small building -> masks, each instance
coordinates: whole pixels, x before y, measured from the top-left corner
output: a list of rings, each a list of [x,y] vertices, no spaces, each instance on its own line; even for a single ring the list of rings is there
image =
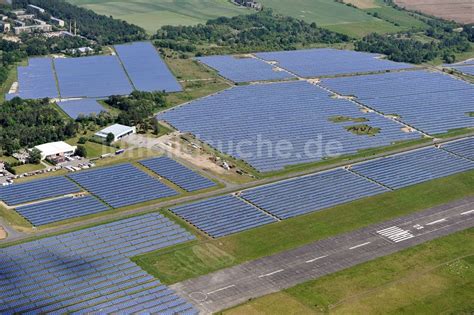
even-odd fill
[[[52,30],[52,26],[48,24],[44,24],[42,25],[34,25],[22,26],[14,27],[14,31],[15,35],[19,35],[23,33],[45,32],[51,32]]]
[[[41,159],[43,160],[47,159],[57,163],[63,162],[67,159],[65,158],[73,155],[77,148],[76,146],[72,146],[62,141],[57,142],[53,142],[40,145],[33,147],[37,149],[41,152]]]
[[[36,17],[35,16],[34,14],[26,14],[22,15],[17,15],[17,19],[21,21],[32,20]]]
[[[27,11],[32,12],[39,14],[43,14],[47,11],[46,10],[42,8],[35,5],[29,4],[27,6]]]
[[[11,24],[7,22],[3,21],[0,21],[0,31],[4,33],[7,33],[11,31]]]
[[[136,132],[136,127],[131,127],[123,125],[118,124],[114,124],[114,125],[108,127],[96,133],[95,132],[95,136],[104,140],[105,141],[107,137],[108,134],[111,133],[114,135],[114,140],[112,141],[116,141],[121,139],[131,134],[137,133]]]
[[[8,16],[1,14],[0,15],[0,19],[1,21],[5,21],[8,20]]]
[[[65,24],[64,20],[58,18],[52,17],[50,19],[51,23],[55,25],[60,27],[64,27],[65,25]]]
[[[17,16],[19,15],[23,15],[27,12],[24,10],[16,10],[12,11],[13,14]]]

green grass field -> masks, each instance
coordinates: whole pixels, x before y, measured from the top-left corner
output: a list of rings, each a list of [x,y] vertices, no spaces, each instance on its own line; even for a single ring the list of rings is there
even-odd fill
[[[322,278],[298,285],[292,288],[254,300],[224,312],[225,315],[280,314],[318,314],[322,313],[345,314],[469,314],[474,308],[474,301],[471,295],[474,288],[474,228],[438,239],[420,245],[389,256],[380,258]]]
[[[68,2],[90,9],[98,13],[125,20],[131,23],[141,26],[149,32],[153,33],[159,28],[164,25],[194,25],[200,23],[204,23],[208,20],[222,16],[228,17],[253,12],[253,11],[233,5],[227,0],[68,0]]]
[[[308,243],[363,227],[372,224],[408,214],[465,197],[474,195],[474,171],[440,179],[399,190],[345,204],[332,208],[268,225],[255,229],[214,240],[203,238],[195,242],[133,258],[142,268],[166,283],[173,283],[208,273],[213,271],[301,246]]]

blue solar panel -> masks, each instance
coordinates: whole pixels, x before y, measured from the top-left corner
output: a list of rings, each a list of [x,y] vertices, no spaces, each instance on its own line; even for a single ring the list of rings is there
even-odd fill
[[[397,189],[431,180],[474,169],[474,163],[437,148],[428,148],[415,151],[387,157],[355,165],[352,170],[362,175],[393,189]]]
[[[208,179],[167,157],[161,157],[140,161],[141,164],[157,174],[167,179],[188,192],[192,192],[213,187],[217,185],[214,182]]]
[[[442,148],[448,151],[465,158],[469,159],[474,160],[474,138],[468,138],[461,140],[452,142],[442,145]]]
[[[18,67],[18,81],[19,87],[18,93],[9,95],[7,95],[7,99],[10,99],[16,96],[26,99],[54,98],[58,98],[58,93],[55,76],[54,76],[52,60],[51,58],[30,58],[28,66],[22,66]]]
[[[49,178],[5,186],[0,187],[0,199],[9,205],[17,205],[34,201],[80,192],[81,190],[76,184],[64,177],[51,177]]]
[[[389,73],[376,75],[329,79],[323,79],[322,85],[344,95],[354,95],[364,104],[386,114],[393,114],[398,115],[400,120],[427,133],[434,134],[444,133],[454,129],[474,126],[474,118],[467,115],[474,109],[474,87],[468,83],[440,73],[432,73],[425,71],[407,71],[409,72]]]
[[[47,238],[6,248],[0,249],[0,314],[17,313],[83,313],[110,312],[127,313],[127,309],[139,312],[157,312],[161,307],[162,313],[176,314],[181,312],[195,314],[196,310],[187,302],[179,297],[172,291],[130,261],[130,257],[188,241],[196,238],[161,214],[153,213],[87,229]]]
[[[101,212],[111,209],[93,196],[85,196],[83,197],[77,197],[63,198],[25,206],[16,208],[16,211],[35,226],[39,226],[51,223]]]
[[[278,71],[277,68],[263,61],[256,58],[242,58],[231,56],[210,56],[208,57],[203,57],[197,58],[199,61],[218,71],[220,75],[234,82],[239,83],[255,81],[265,81],[295,78],[293,75],[285,71]]]
[[[192,224],[212,237],[219,237],[235,233],[277,221],[262,211],[234,196],[227,195],[225,196],[217,197],[194,203],[182,206],[175,207],[169,210]]]
[[[363,112],[361,107],[351,101],[331,97],[330,93],[307,82],[290,82],[239,86],[193,102],[158,115],[158,119],[165,120],[180,131],[192,133],[218,150],[247,162],[258,170],[263,172],[281,169],[289,165],[318,161],[326,157],[343,154],[353,154],[363,149],[389,145],[397,141],[417,139],[422,136],[416,132],[408,133],[402,131],[403,125],[372,112]],[[366,124],[375,128],[380,128],[380,132],[375,136],[357,135],[347,131],[346,127],[359,124],[349,121],[336,123],[330,120],[338,115],[353,118],[363,118],[367,120]],[[284,146],[289,143],[291,148]]]
[[[379,72],[379,71],[405,69],[414,67],[413,65],[402,63],[398,63],[382,59],[380,55],[360,52],[325,48],[323,49],[315,49],[291,51],[257,53],[256,56],[267,61],[277,62],[277,65],[285,69],[302,77],[310,77],[329,76],[356,73]]]
[[[165,63],[161,58],[154,46],[149,42],[138,42],[134,43],[114,46],[127,73],[136,89],[142,91],[156,91],[177,92],[182,91],[182,88]]]
[[[98,114],[107,110],[95,99],[78,99],[80,100],[62,101],[57,103],[60,108],[68,115],[72,118],[76,119],[81,116],[89,116],[93,114]]]
[[[456,70],[465,74],[468,74],[474,76],[474,65],[467,65],[463,66],[453,66],[452,68]]]
[[[123,207],[143,202],[177,195],[177,192],[130,164],[119,165],[92,170],[84,171],[68,175],[72,179],[87,190],[97,196],[108,204],[114,208]]]
[[[62,98],[75,97],[106,97],[112,95],[129,95],[133,90],[129,80],[117,57],[115,56],[90,56],[92,57],[72,58],[57,58],[54,62],[58,80],[60,93]]]
[[[338,169],[332,171],[321,173],[280,182],[244,191],[241,196],[255,205],[265,210],[282,219],[286,219],[292,217],[324,209],[355,200],[389,191],[385,188],[343,169]]]

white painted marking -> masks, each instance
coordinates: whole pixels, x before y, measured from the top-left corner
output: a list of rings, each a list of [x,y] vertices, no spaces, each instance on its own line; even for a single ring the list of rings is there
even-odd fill
[[[230,288],[235,287],[235,285],[230,285],[219,289],[217,289],[213,291],[211,291],[207,293],[208,295],[211,294],[219,292]]]
[[[441,219],[434,221],[431,222],[426,224],[427,225],[432,225],[437,224],[443,222],[447,221],[446,220],[446,218],[442,218],[444,219]]]
[[[285,270],[283,269],[279,269],[281,270],[277,270],[270,273],[258,276],[260,278],[267,277],[281,272]]]
[[[409,239],[414,237],[415,236],[408,231],[409,230],[404,230],[396,226],[392,227],[377,231],[378,234],[387,238],[393,242],[396,243]]]
[[[472,213],[474,213],[474,209],[472,210],[471,210],[461,213],[461,215],[466,215]]]
[[[365,242],[367,243],[363,243],[349,248],[350,250],[365,246],[371,243],[372,242]]]
[[[325,255],[323,256],[317,257],[313,259],[307,260],[306,263],[311,263],[318,260],[322,259],[328,256],[329,255]]]

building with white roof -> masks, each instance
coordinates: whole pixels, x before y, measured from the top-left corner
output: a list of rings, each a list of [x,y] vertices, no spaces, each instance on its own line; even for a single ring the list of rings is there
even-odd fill
[[[37,149],[41,152],[41,158],[42,160],[46,159],[54,161],[59,161],[64,160],[65,157],[73,155],[77,147],[76,146],[72,146],[62,141],[57,142],[53,142],[40,145],[33,147]]]
[[[136,127],[131,127],[123,125],[118,124],[114,124],[114,125],[108,127],[94,134],[96,136],[103,139],[104,140],[106,139],[108,134],[111,133],[114,135],[114,140],[112,141],[116,141],[121,139],[131,134],[137,133],[136,132]]]

